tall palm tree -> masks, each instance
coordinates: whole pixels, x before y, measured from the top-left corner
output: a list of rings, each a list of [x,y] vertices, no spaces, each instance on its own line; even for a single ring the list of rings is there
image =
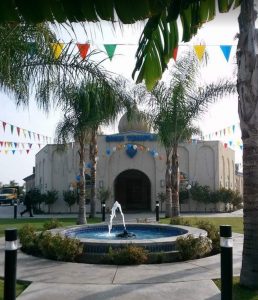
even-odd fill
[[[95,81],[104,82],[109,80],[111,76],[101,65],[99,62],[93,60],[100,51],[92,50],[85,59],[81,58],[79,51],[74,51],[76,46],[74,43],[63,44],[63,49],[59,53],[55,52],[55,47],[62,46],[57,39],[55,34],[48,24],[32,24],[23,22],[21,23],[0,23],[0,89],[14,96],[17,104],[27,104],[31,94],[36,94],[35,98],[39,106],[47,111],[50,107],[50,96],[53,87],[56,88],[56,85],[53,85],[53,81],[58,82],[60,91],[82,79],[89,81]],[[58,100],[58,96],[55,89],[56,99]]]
[[[90,151],[89,155],[91,163],[91,216],[94,217],[96,212],[95,210],[96,196],[96,186],[95,182],[96,174],[97,139],[97,132],[101,124],[106,124],[114,119],[120,111],[126,107],[129,107],[131,99],[124,94],[119,88],[119,86],[115,86],[113,82],[105,85],[99,82],[92,83],[92,82],[83,81],[77,86],[71,85],[59,93],[60,103],[64,112],[64,120],[58,124],[56,132],[58,143],[66,144],[69,139],[73,138],[78,141],[79,147],[78,153],[79,155],[79,173],[80,177],[79,186],[80,191],[79,198],[78,224],[82,224],[86,223],[85,199],[85,167],[86,155],[85,151],[86,144],[90,144]]]
[[[192,123],[200,114],[206,110],[208,104],[227,93],[231,93],[235,91],[235,84],[226,81],[222,81],[216,84],[209,84],[202,87],[197,87],[199,64],[193,53],[190,52],[180,58],[177,63],[171,71],[170,80],[168,87],[164,82],[159,83],[151,92],[151,97],[154,105],[152,114],[154,127],[157,131],[161,142],[164,145],[166,153],[166,201],[166,216],[179,216],[179,171],[178,148],[178,144],[189,139],[194,134],[200,132]]]

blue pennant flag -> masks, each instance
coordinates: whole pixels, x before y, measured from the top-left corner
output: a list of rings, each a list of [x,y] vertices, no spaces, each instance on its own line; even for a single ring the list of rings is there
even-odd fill
[[[225,58],[227,61],[228,63],[229,59],[231,50],[232,46],[233,45],[220,45],[220,47],[223,53]]]

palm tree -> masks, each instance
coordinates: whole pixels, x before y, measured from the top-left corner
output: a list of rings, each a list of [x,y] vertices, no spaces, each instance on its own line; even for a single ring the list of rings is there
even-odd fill
[[[58,143],[66,144],[68,140],[73,138],[79,143],[79,173],[80,177],[79,186],[80,191],[79,198],[79,203],[78,224],[82,224],[86,223],[85,199],[85,167],[86,155],[85,151],[86,144],[90,144],[91,177],[91,217],[95,217],[96,189],[96,185],[95,181],[96,175],[97,138],[97,134],[100,124],[106,124],[114,119],[120,111],[126,107],[129,107],[131,99],[126,96],[114,83],[107,82],[105,84],[98,82],[93,83],[83,81],[77,86],[72,85],[61,92],[60,97],[60,103],[64,112],[64,120],[58,124],[56,132]]]
[[[35,98],[40,108],[47,110],[51,107],[50,96],[53,88],[56,89],[56,84],[52,84],[56,81],[59,85],[59,91],[81,80],[105,82],[110,80],[111,75],[101,67],[100,63],[92,60],[99,52],[94,50],[89,53],[85,59],[81,59],[79,51],[74,52],[76,45],[72,43],[64,44],[61,53],[55,55],[54,47],[60,44],[51,28],[46,24],[28,24],[23,22],[21,23],[8,23],[0,24],[0,89],[7,93],[12,94],[15,98],[17,105],[22,104],[28,104],[29,96],[34,93],[36,96]],[[56,99],[54,101],[58,100],[59,96],[55,90]]]
[[[161,142],[164,145],[166,154],[166,217],[175,217],[179,216],[179,171],[178,148],[179,143],[190,139],[193,134],[199,133],[198,128],[192,124],[200,113],[204,112],[208,104],[227,93],[231,93],[235,91],[235,84],[221,81],[217,84],[211,84],[198,88],[197,84],[199,64],[193,53],[190,52],[179,59],[170,74],[170,81],[168,86],[163,82],[158,84],[151,93],[151,98],[154,105],[152,114],[154,127],[157,131]]]

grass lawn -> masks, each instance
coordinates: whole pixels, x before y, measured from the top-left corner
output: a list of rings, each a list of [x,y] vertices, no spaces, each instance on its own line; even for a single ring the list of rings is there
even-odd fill
[[[10,228],[16,228],[19,230],[23,225],[28,224],[28,223],[33,225],[38,230],[43,230],[43,224],[48,221],[49,221],[54,218],[46,218],[42,219],[42,218],[39,219],[38,220],[36,216],[33,218],[21,218],[14,220],[16,219],[0,219],[0,237],[5,235],[4,234],[5,229]],[[59,221],[62,222],[63,226],[67,226],[74,225],[76,224],[77,218],[58,218]],[[98,223],[102,220],[99,218],[87,218],[87,221],[89,224],[94,223]]]
[[[20,295],[22,292],[30,283],[28,282],[17,281],[16,288],[16,296]],[[4,294],[4,280],[2,279],[0,279],[0,300],[1,300],[5,299],[3,298]]]
[[[233,299],[236,300],[258,300],[258,290],[251,290],[240,286],[239,279],[239,277],[234,277],[233,280]],[[213,280],[220,290],[221,288],[221,281],[222,280],[218,279]]]
[[[190,217],[184,216],[183,219],[190,221],[191,225],[194,226],[195,226],[198,221],[203,220],[210,222],[219,227],[221,225],[231,225],[232,227],[232,231],[236,233],[243,233],[243,218],[241,217],[196,217]],[[170,218],[162,218],[164,219],[160,219],[160,223],[169,224],[170,222]]]

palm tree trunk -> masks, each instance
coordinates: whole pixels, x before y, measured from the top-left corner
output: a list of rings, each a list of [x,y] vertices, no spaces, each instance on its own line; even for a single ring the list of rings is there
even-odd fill
[[[241,5],[241,12],[239,18],[239,24],[240,32],[237,55],[238,63],[238,77],[239,109],[240,124],[242,133],[243,145],[243,174],[244,182],[243,187],[244,209],[244,240],[242,266],[240,280],[241,284],[250,288],[258,288],[258,220],[257,216],[258,212],[258,125],[258,71],[257,67],[258,61],[256,50],[258,41],[255,27],[256,13],[254,10],[254,0],[244,0]]]
[[[169,218],[173,215],[171,213],[172,203],[171,198],[172,200],[171,189],[171,182],[170,169],[170,165],[169,154],[167,154],[166,167],[166,177],[165,175],[166,183],[166,204],[165,217]]]
[[[96,157],[98,152],[97,147],[97,129],[96,128],[92,129],[90,148],[90,152],[91,170],[91,207],[91,211],[90,215],[93,219],[96,215]]]
[[[84,145],[84,141],[80,141],[79,144],[80,142],[79,159],[80,157],[79,164],[79,171],[80,179],[78,187],[79,185],[79,208],[77,224],[83,224],[87,223],[86,216],[85,197],[85,174],[84,176],[85,170],[85,159]]]
[[[172,162],[171,166],[172,170],[171,176],[172,194],[172,217],[177,217],[180,215],[179,202],[179,166],[177,150],[177,146],[175,146],[173,147],[172,158]]]

